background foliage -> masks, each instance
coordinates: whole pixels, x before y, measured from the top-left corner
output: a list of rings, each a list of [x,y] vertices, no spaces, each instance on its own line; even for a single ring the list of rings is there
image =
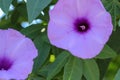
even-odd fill
[[[51,8],[56,4],[57,0],[26,0],[28,1],[22,0],[0,0],[0,8],[4,11],[5,15],[2,16],[0,20],[0,29],[14,28],[15,29],[19,31],[23,34],[32,39],[35,45],[38,50],[39,56],[35,59],[34,60],[34,64],[32,73],[28,76],[27,80],[120,80],[120,54],[120,35],[119,37],[120,31],[120,0],[102,0],[103,3],[106,9],[112,16],[113,23],[114,27],[114,30],[110,39],[101,52],[98,56],[92,59],[86,60],[80,59],[71,55],[69,52],[55,47],[56,46],[51,45],[48,39],[47,34],[47,27],[49,19],[49,15],[48,13]],[[10,9],[10,6],[12,6],[12,9]]]

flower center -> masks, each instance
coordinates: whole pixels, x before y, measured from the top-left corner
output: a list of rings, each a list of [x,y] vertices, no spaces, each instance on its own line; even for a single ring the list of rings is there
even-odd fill
[[[81,18],[83,19],[76,19],[74,23],[74,27],[76,31],[81,33],[86,32],[90,29],[90,25],[87,19]]]
[[[12,61],[7,58],[3,57],[5,58],[0,58],[0,70],[9,70],[11,67],[13,63]]]

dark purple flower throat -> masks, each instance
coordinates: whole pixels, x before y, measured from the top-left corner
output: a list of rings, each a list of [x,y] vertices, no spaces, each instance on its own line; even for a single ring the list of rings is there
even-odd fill
[[[74,29],[78,32],[82,33],[87,32],[90,28],[90,24],[87,19],[82,18],[80,19],[76,19],[74,23]]]
[[[11,67],[13,63],[11,60],[5,57],[4,58],[0,58],[0,70],[9,70]]]

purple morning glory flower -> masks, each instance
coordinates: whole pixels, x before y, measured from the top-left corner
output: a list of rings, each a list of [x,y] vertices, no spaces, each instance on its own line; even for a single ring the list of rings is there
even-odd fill
[[[37,50],[34,45],[32,41],[28,38],[27,38],[17,31],[12,29],[7,29],[9,30],[0,30],[0,80],[11,80],[9,79],[22,80],[20,79],[25,80],[28,76],[28,74],[30,74],[32,70],[33,64],[33,60],[37,55]]]
[[[110,14],[106,11],[100,0],[58,0],[57,4],[55,5],[54,9],[49,12],[50,16],[50,20],[48,26],[48,36],[51,43],[56,46],[67,50],[71,52],[71,54],[80,58],[86,59],[87,58],[92,58],[99,54],[102,49],[109,38],[112,32],[113,27]]]

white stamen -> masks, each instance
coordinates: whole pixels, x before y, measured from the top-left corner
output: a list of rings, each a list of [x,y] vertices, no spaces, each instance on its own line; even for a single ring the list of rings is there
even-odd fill
[[[83,25],[82,26],[78,26],[83,30],[85,30],[87,28]]]
[[[47,29],[43,28],[42,27],[41,32],[45,32],[45,30]]]

